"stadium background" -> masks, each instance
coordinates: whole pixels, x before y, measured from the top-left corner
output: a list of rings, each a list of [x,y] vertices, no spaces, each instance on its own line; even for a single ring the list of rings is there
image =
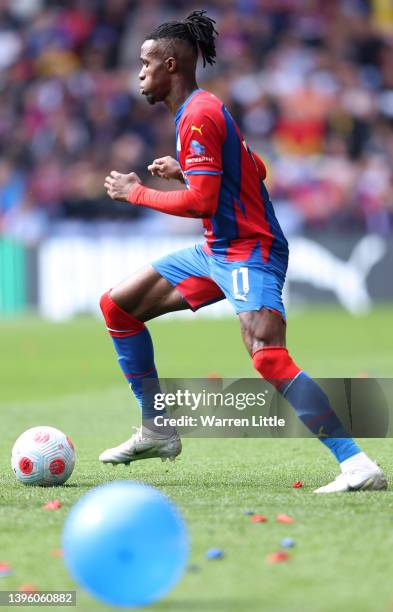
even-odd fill
[[[154,256],[195,241],[194,234],[201,234],[199,221],[180,219],[109,201],[102,184],[108,170],[137,171],[147,184],[163,189],[176,187],[148,176],[146,166],[155,157],[174,153],[174,124],[163,104],[151,108],[138,94],[139,49],[143,34],[162,21],[184,15],[197,5],[187,1],[76,0],[71,2],[32,0],[0,1],[0,311],[4,316],[37,308],[48,318],[62,319],[81,312],[96,312],[99,293]],[[325,2],[318,0],[220,0],[203,4],[218,21],[217,64],[199,72],[200,85],[221,96],[239,123],[250,146],[268,162],[267,182],[279,219],[290,240],[292,259],[286,296],[289,307],[314,301],[337,302],[356,314],[367,310],[373,302],[393,300],[391,235],[393,224],[393,8],[390,0],[349,0]],[[203,317],[230,311],[222,305],[203,311]],[[374,239],[360,242],[368,234]]]

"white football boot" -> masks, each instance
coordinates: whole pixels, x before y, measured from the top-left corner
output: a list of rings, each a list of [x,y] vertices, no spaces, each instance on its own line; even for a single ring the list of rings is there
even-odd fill
[[[342,473],[332,482],[315,490],[314,493],[333,493],[357,491],[370,491],[383,490],[387,489],[387,481],[383,472],[376,463],[372,462],[363,452],[341,463]]]
[[[162,462],[168,459],[172,461],[181,453],[182,447],[181,441],[177,432],[174,428],[168,437],[152,431],[143,426],[139,428],[133,427],[136,431],[131,438],[118,446],[104,451],[99,455],[99,460],[104,463],[110,463],[114,465],[123,464],[129,465],[133,461],[152,458],[161,458]]]

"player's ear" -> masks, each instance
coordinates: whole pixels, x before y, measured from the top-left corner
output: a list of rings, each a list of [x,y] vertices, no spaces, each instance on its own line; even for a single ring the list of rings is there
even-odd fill
[[[172,74],[175,72],[176,72],[177,66],[177,62],[175,58],[174,57],[170,57],[165,60],[165,64],[168,72]]]

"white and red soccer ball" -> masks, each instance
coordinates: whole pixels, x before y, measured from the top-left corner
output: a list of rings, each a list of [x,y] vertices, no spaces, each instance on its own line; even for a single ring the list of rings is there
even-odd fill
[[[12,451],[11,465],[17,479],[21,482],[28,485],[52,486],[64,484],[72,474],[75,463],[75,450],[71,439],[58,429],[47,426],[37,426],[29,429],[19,436],[14,445]]]

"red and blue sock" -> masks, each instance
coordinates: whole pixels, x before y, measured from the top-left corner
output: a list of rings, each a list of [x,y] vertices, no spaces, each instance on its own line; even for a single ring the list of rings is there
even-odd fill
[[[345,430],[331,406],[327,396],[318,384],[296,365],[284,347],[272,346],[274,347],[264,347],[254,352],[253,357],[253,364],[257,371],[266,379],[270,381],[294,408],[298,416],[308,429],[318,436],[321,441],[333,454],[340,463],[362,451]]]
[[[148,330],[143,323],[119,307],[107,291],[100,300],[100,306],[118,356],[118,362],[134,394],[142,412],[142,420],[151,419],[158,415],[154,408],[153,395],[159,391],[158,377],[154,362],[154,353],[152,340]],[[148,378],[153,382],[144,383]]]

